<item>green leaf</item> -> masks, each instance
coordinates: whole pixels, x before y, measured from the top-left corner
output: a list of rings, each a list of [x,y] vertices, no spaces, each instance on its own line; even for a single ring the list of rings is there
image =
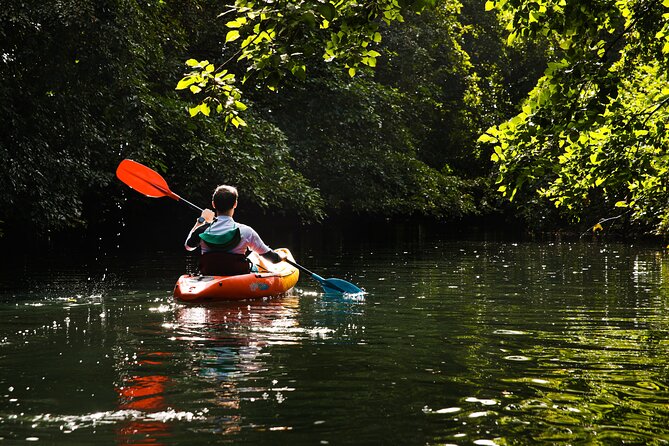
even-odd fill
[[[503,153],[503,151],[501,147],[499,146],[497,146],[493,148],[495,152],[501,161],[505,161],[506,159]]]
[[[313,12],[309,11],[305,13],[304,13],[301,18],[303,22],[304,22],[310,26],[310,27],[315,28],[316,26],[316,17],[315,17]]]
[[[230,42],[237,40],[240,36],[240,34],[238,30],[230,30],[226,35],[225,43]]]
[[[489,135],[484,133],[478,138],[477,142],[482,143],[496,142],[498,140],[497,139]]]
[[[518,190],[517,186],[516,188],[514,188],[512,192],[510,198],[509,196],[509,201],[513,201],[516,194]]]
[[[247,106],[243,103],[239,101],[235,101],[234,105],[238,110],[243,111],[247,109]]]
[[[335,16],[336,12],[335,7],[330,3],[325,3],[318,6],[318,10],[323,17],[329,22],[332,21]]]
[[[381,33],[377,32],[373,35],[373,41],[377,43],[380,43],[382,39]]]
[[[598,153],[594,153],[590,155],[590,162],[593,164],[597,164],[597,159]]]
[[[620,201],[616,202],[614,206],[617,207],[628,207],[628,203],[627,202],[623,200],[624,201]]]
[[[352,78],[355,76],[356,72],[356,68],[352,67],[348,70],[349,77],[350,76]]]
[[[187,77],[182,78],[178,83],[175,89],[178,90],[182,90],[187,88],[192,85],[195,81],[195,78],[191,76],[187,76]]]
[[[241,125],[240,118],[236,117],[238,116],[233,116],[230,121],[234,126],[238,128]]]
[[[239,28],[245,24],[247,23],[247,21],[246,17],[238,17],[236,20],[232,21],[226,23],[226,27],[231,28]]]
[[[304,65],[296,65],[291,68],[291,73],[301,80],[305,80],[306,78],[306,66]]]

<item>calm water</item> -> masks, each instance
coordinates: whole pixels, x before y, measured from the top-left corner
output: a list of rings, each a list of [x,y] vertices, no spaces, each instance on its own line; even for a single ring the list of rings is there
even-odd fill
[[[363,299],[335,299],[323,296],[314,281],[302,276],[294,296],[232,305],[184,306],[171,301],[171,288],[187,262],[182,254],[126,257],[110,255],[89,263],[56,256],[36,265],[14,265],[0,274],[0,442],[7,444],[235,444],[431,444],[663,444],[669,441],[669,257],[659,249],[627,244],[460,242],[424,236],[386,245],[361,241],[318,252],[301,249],[297,260],[326,277],[340,277],[358,284],[370,293]],[[20,279],[10,283],[10,273]]]

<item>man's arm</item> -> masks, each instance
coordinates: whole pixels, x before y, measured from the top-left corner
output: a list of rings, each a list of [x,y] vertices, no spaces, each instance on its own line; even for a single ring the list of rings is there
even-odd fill
[[[284,260],[285,260],[286,256],[285,254],[277,251],[271,250],[261,255],[266,259],[273,263],[278,263]]]
[[[199,235],[205,231],[209,227],[213,221],[215,215],[214,212],[208,209],[204,209],[200,217],[196,221],[193,227],[189,233],[184,245],[186,250],[191,251],[197,249],[200,245],[200,240]]]

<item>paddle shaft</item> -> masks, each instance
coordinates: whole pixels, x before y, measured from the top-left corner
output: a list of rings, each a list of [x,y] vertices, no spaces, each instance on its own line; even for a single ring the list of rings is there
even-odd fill
[[[177,195],[177,196],[179,199],[179,201],[183,201],[186,204],[192,208],[201,212],[203,211],[203,209],[189,201]]]
[[[191,202],[187,200],[168,189],[166,189],[161,186],[156,184],[152,184],[152,186],[160,190],[168,196],[173,197],[177,199],[177,201],[181,201],[183,202],[194,209],[200,211],[202,213],[203,209]]]
[[[308,269],[294,262],[287,258],[284,260],[291,265],[307,273],[313,277],[320,281],[324,280],[322,277],[314,273]]]
[[[328,280],[323,278],[317,274],[291,260],[287,258],[284,261],[293,266],[307,273],[315,280],[321,284],[321,286],[326,287],[337,290],[342,293],[346,293],[346,290],[345,290]]]

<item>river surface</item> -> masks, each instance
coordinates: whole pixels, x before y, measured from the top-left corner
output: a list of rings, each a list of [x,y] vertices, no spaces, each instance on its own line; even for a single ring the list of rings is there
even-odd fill
[[[10,262],[0,276],[0,443],[180,445],[209,444],[259,445],[394,444],[410,445],[601,444],[666,444],[669,440],[669,256],[659,247],[626,243],[584,242],[520,242],[485,240],[456,241],[432,233],[407,237],[346,242],[334,238],[327,247],[301,243],[296,260],[325,277],[340,277],[368,290],[363,299],[324,297],[317,283],[303,275],[293,295],[260,301],[190,307],[173,302],[171,293],[175,280],[194,261],[178,251],[123,255],[111,252],[87,260],[53,252],[38,261]]]

